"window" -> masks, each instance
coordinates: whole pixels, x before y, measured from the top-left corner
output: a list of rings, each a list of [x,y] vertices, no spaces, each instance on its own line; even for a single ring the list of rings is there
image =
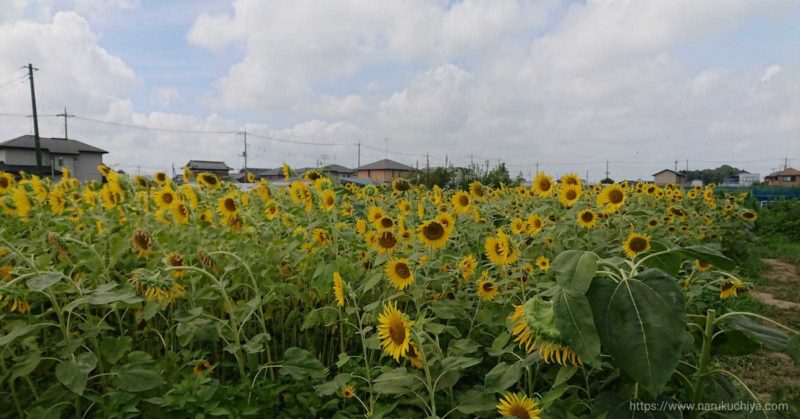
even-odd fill
[[[64,163],[64,161],[63,157],[58,157],[57,162],[57,167],[59,168],[63,167]]]
[[[784,182],[793,182],[795,181],[795,177],[793,176],[783,176],[781,180]]]

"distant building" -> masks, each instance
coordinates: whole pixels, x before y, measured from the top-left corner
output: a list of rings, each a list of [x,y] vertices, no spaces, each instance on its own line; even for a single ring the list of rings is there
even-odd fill
[[[363,179],[371,179],[378,182],[390,182],[397,178],[401,177],[413,170],[413,168],[395,161],[387,159],[384,159],[356,168],[358,178]]]
[[[765,181],[768,185],[773,186],[800,186],[800,170],[799,170],[790,167],[781,171],[774,172],[770,174],[765,177]]]
[[[752,173],[745,171],[741,171],[740,173],[727,177],[721,182],[720,186],[743,187],[748,187],[760,181],[760,175],[756,173]]]
[[[355,177],[356,175],[356,170],[348,168],[344,166],[336,164],[331,164],[316,170],[319,170],[328,177],[341,179]]]
[[[669,169],[665,169],[652,175],[654,178],[654,183],[659,186],[664,186],[670,184],[683,185],[687,183],[687,178],[685,175]]]
[[[691,186],[694,187],[702,187],[703,185],[703,181],[698,179],[691,181]]]
[[[221,161],[190,160],[186,165],[191,171],[196,173],[203,172],[208,172],[213,174],[222,179],[229,179],[229,172],[233,169]]]
[[[23,171],[30,173],[38,173],[44,176],[50,176],[56,179],[60,178],[63,168],[68,169],[73,177],[83,181],[88,180],[100,180],[101,176],[97,169],[102,163],[102,156],[108,152],[77,140],[39,137],[42,156],[42,167],[38,171],[36,165],[36,158],[35,139],[33,135],[25,135],[0,143],[0,170],[12,173]]]

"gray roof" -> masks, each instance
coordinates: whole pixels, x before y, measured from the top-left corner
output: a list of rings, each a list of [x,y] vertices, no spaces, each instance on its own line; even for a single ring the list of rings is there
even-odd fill
[[[76,155],[82,153],[95,153],[104,154],[108,152],[101,149],[76,140],[40,137],[40,145],[43,150],[46,150],[53,154],[72,154]],[[8,148],[35,149],[35,139],[33,135],[24,135],[19,137],[0,143],[0,148]]]
[[[332,165],[327,165],[322,167],[320,170],[326,173],[355,173],[355,170],[353,169],[348,168],[344,166],[336,164],[330,164]]]
[[[186,166],[193,170],[197,170],[218,171],[229,171],[233,169],[221,161],[214,161],[194,160],[190,160]]]
[[[361,170],[391,170],[408,171],[415,170],[411,167],[403,164],[392,160],[387,159],[384,159],[359,167],[355,170],[363,171]]]
[[[675,171],[671,169],[664,169],[652,175],[653,176],[655,176],[665,172],[669,172],[681,177],[686,177],[686,175]]]

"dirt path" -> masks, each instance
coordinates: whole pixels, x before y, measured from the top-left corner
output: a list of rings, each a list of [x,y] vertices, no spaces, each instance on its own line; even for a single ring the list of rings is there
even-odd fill
[[[728,368],[738,375],[761,398],[766,401],[771,400],[776,393],[783,392],[783,400],[800,400],[800,368],[786,354],[765,349],[757,353],[742,357],[730,358],[724,362],[729,364]],[[800,328],[800,274],[796,266],[783,260],[773,259],[762,259],[767,268],[752,295],[767,307],[765,315],[795,329]]]

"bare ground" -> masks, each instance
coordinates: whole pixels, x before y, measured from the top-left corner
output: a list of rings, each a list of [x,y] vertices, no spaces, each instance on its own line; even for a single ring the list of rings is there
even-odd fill
[[[800,400],[800,368],[786,354],[764,349],[755,354],[723,360],[727,368],[736,374],[763,400],[771,400],[776,393],[783,393],[783,400]],[[776,259],[762,259],[768,268],[752,295],[766,306],[766,315],[771,318],[795,329],[800,328],[800,275],[796,266],[788,262]]]

